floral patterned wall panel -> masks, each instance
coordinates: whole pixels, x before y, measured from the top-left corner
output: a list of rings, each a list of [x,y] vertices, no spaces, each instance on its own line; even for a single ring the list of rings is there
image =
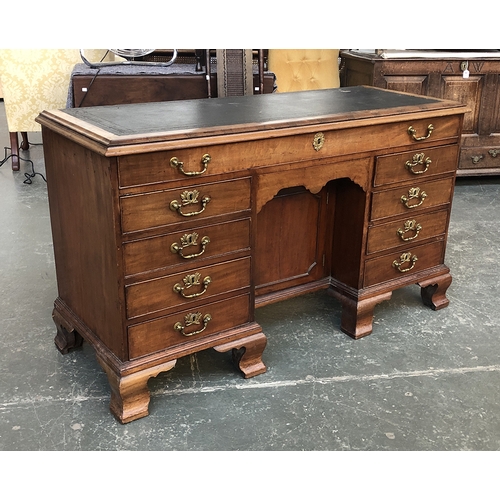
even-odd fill
[[[78,49],[0,49],[0,77],[9,131],[27,131],[39,131],[40,127],[34,120],[43,109],[60,109],[65,107],[71,73],[74,65],[82,62]]]

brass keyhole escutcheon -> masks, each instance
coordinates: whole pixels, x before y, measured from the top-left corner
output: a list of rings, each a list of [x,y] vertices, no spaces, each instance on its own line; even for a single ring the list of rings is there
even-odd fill
[[[325,142],[325,137],[323,133],[321,132],[319,132],[315,134],[313,141],[313,146],[316,151],[319,151],[323,146]]]

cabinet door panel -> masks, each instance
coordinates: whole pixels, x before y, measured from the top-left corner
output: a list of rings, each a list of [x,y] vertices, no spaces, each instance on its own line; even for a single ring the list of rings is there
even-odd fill
[[[460,102],[467,104],[470,110],[465,114],[462,134],[477,134],[480,132],[479,127],[479,120],[481,99],[484,83],[484,76],[480,75],[476,75],[468,78],[463,78],[463,76],[443,76],[443,87],[442,98]]]
[[[422,95],[426,95],[428,90],[428,75],[392,75],[390,76],[385,76],[386,84],[387,89],[396,91]]]
[[[322,206],[326,201],[326,196],[322,191],[319,195],[314,195],[302,188],[294,188],[290,190],[284,190],[264,206],[257,216],[255,250],[255,282],[257,290],[257,295],[320,279],[324,274],[323,255],[324,235],[321,229],[321,219],[324,213]]]

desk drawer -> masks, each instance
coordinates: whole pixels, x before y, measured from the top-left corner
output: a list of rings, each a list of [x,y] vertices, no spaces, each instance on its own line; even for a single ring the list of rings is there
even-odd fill
[[[204,147],[161,152],[156,152],[125,156],[118,159],[119,187],[128,187],[177,180],[201,178],[205,175],[223,172],[219,161],[225,156],[219,146],[208,146]]]
[[[396,215],[404,214],[404,217],[410,217],[414,214],[426,209],[441,205],[450,203],[452,195],[454,177],[450,177],[436,181],[416,182],[410,185],[400,186],[397,188],[385,191],[372,193],[372,201],[371,220],[375,220]]]
[[[354,127],[347,129],[326,129],[320,125],[314,130],[308,133],[278,137],[258,138],[231,143],[211,145],[168,151],[147,153],[118,157],[119,184],[121,188],[159,183],[176,180],[202,178],[207,175],[228,173],[256,167],[307,161],[352,154],[353,150],[360,153],[373,151],[382,144],[386,148],[412,146],[430,147],[434,141],[455,140],[459,137],[460,117],[451,116],[384,124]],[[415,141],[407,131],[411,126],[414,130],[417,138],[427,135],[429,124],[434,127],[428,139]]]
[[[164,226],[170,224],[189,221],[191,222],[213,216],[222,215],[250,209],[250,178],[241,179],[216,183],[193,185],[186,189],[180,188],[121,197],[121,211],[122,231],[126,233]]]
[[[243,258],[215,265],[195,268],[187,272],[178,273],[155,279],[126,286],[127,315],[128,319],[148,314],[198,303],[220,294],[245,288],[250,286],[250,258]]]
[[[423,179],[430,176],[443,173],[454,172],[457,167],[458,154],[459,148],[458,144],[444,147],[421,149],[415,149],[407,152],[382,156],[377,157],[376,162],[374,182],[375,187],[396,182],[414,180],[419,182]]]
[[[420,214],[415,217],[404,218],[382,225],[370,227],[368,231],[367,246],[367,254],[369,254],[406,245],[407,247],[409,240],[413,243],[418,244],[427,239],[445,234],[448,220],[448,210],[441,210],[436,212]]]
[[[444,255],[444,240],[424,245],[407,247],[403,253],[400,249],[385,256],[366,261],[365,268],[364,286],[366,287],[391,280],[410,276],[418,272],[438,265],[443,263]]]
[[[197,307],[169,316],[128,327],[129,351],[129,357],[133,359],[175,346],[181,346],[229,329],[237,325],[242,325],[249,322],[251,310],[250,295],[246,294],[226,300]]]
[[[227,223],[191,228],[187,231],[180,231],[164,235],[128,242],[123,245],[124,264],[126,276],[182,264],[193,266],[195,262],[220,255],[227,255],[250,248],[250,219],[245,219]]]

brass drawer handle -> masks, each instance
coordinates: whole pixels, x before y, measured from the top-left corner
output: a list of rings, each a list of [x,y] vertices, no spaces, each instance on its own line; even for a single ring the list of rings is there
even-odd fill
[[[426,136],[418,137],[416,135],[417,133],[415,129],[411,126],[408,128],[408,132],[411,137],[416,141],[421,141],[430,138],[431,135],[435,127],[431,124],[429,124],[427,128],[427,134]]]
[[[185,276],[183,279],[183,286],[181,283],[177,283],[173,286],[173,290],[178,293],[183,297],[187,299],[195,298],[201,296],[207,291],[208,287],[212,281],[211,276],[206,276],[201,283],[200,280],[202,275],[198,272],[193,274]],[[190,294],[185,294],[184,290],[188,290],[194,286],[199,286],[203,284],[203,288],[201,292]]]
[[[425,191],[420,191],[420,187],[413,187],[415,188],[410,188],[408,192],[408,196],[401,196],[401,201],[407,208],[411,209],[416,208],[422,205],[427,195]],[[420,199],[420,202],[413,204],[409,204],[416,199]]]
[[[412,161],[407,161],[404,166],[412,173],[416,175],[426,173],[432,161],[428,156],[424,161],[425,153],[418,153],[413,156]],[[415,170],[414,168],[420,165],[425,165],[425,168],[420,170]]]
[[[193,176],[200,175],[206,172],[208,165],[211,160],[211,156],[208,154],[204,154],[201,159],[201,163],[203,167],[201,171],[189,172],[184,171],[183,166],[185,164],[176,157],[172,157],[170,160],[170,164],[173,168],[177,168],[181,173],[187,176]]]
[[[416,255],[413,255],[409,252],[405,253],[403,253],[400,257],[400,261],[394,260],[392,264],[392,266],[402,273],[404,273],[410,271],[414,268],[416,263],[418,259]],[[411,266],[410,267],[402,268],[401,266],[411,262]]]
[[[170,248],[172,253],[177,253],[181,257],[185,259],[189,259],[201,256],[205,252],[206,246],[210,243],[210,239],[207,235],[202,237],[200,243],[201,247],[201,251],[197,253],[190,254],[184,255],[183,250],[191,246],[196,246],[198,243],[198,233],[195,232],[190,234],[184,234],[180,239],[180,245],[176,242],[172,243]]]
[[[407,242],[416,239],[423,227],[414,220],[407,220],[404,224],[404,229],[398,228],[397,233],[401,239],[403,241]],[[412,231],[416,233],[412,236],[405,237],[404,235],[408,232]]]
[[[499,154],[500,156],[500,150],[498,149],[492,149],[487,152],[494,158],[496,158]]]
[[[180,195],[181,201],[173,200],[170,204],[170,209],[173,211],[177,211],[180,215],[184,217],[188,217],[198,215],[202,213],[205,209],[208,204],[211,200],[210,196],[203,196],[201,200],[201,210],[196,211],[192,212],[182,213],[182,208],[190,205],[198,203],[198,199],[200,194],[198,190],[191,191],[185,191]]]
[[[198,312],[194,313],[189,313],[185,316],[184,321],[184,325],[180,322],[176,322],[173,326],[174,329],[179,332],[183,335],[187,337],[195,335],[203,332],[207,327],[212,318],[211,314],[205,314],[202,320],[202,313]],[[193,325],[200,325],[202,322],[204,326],[202,329],[188,333],[185,332],[185,328],[187,328]]]

